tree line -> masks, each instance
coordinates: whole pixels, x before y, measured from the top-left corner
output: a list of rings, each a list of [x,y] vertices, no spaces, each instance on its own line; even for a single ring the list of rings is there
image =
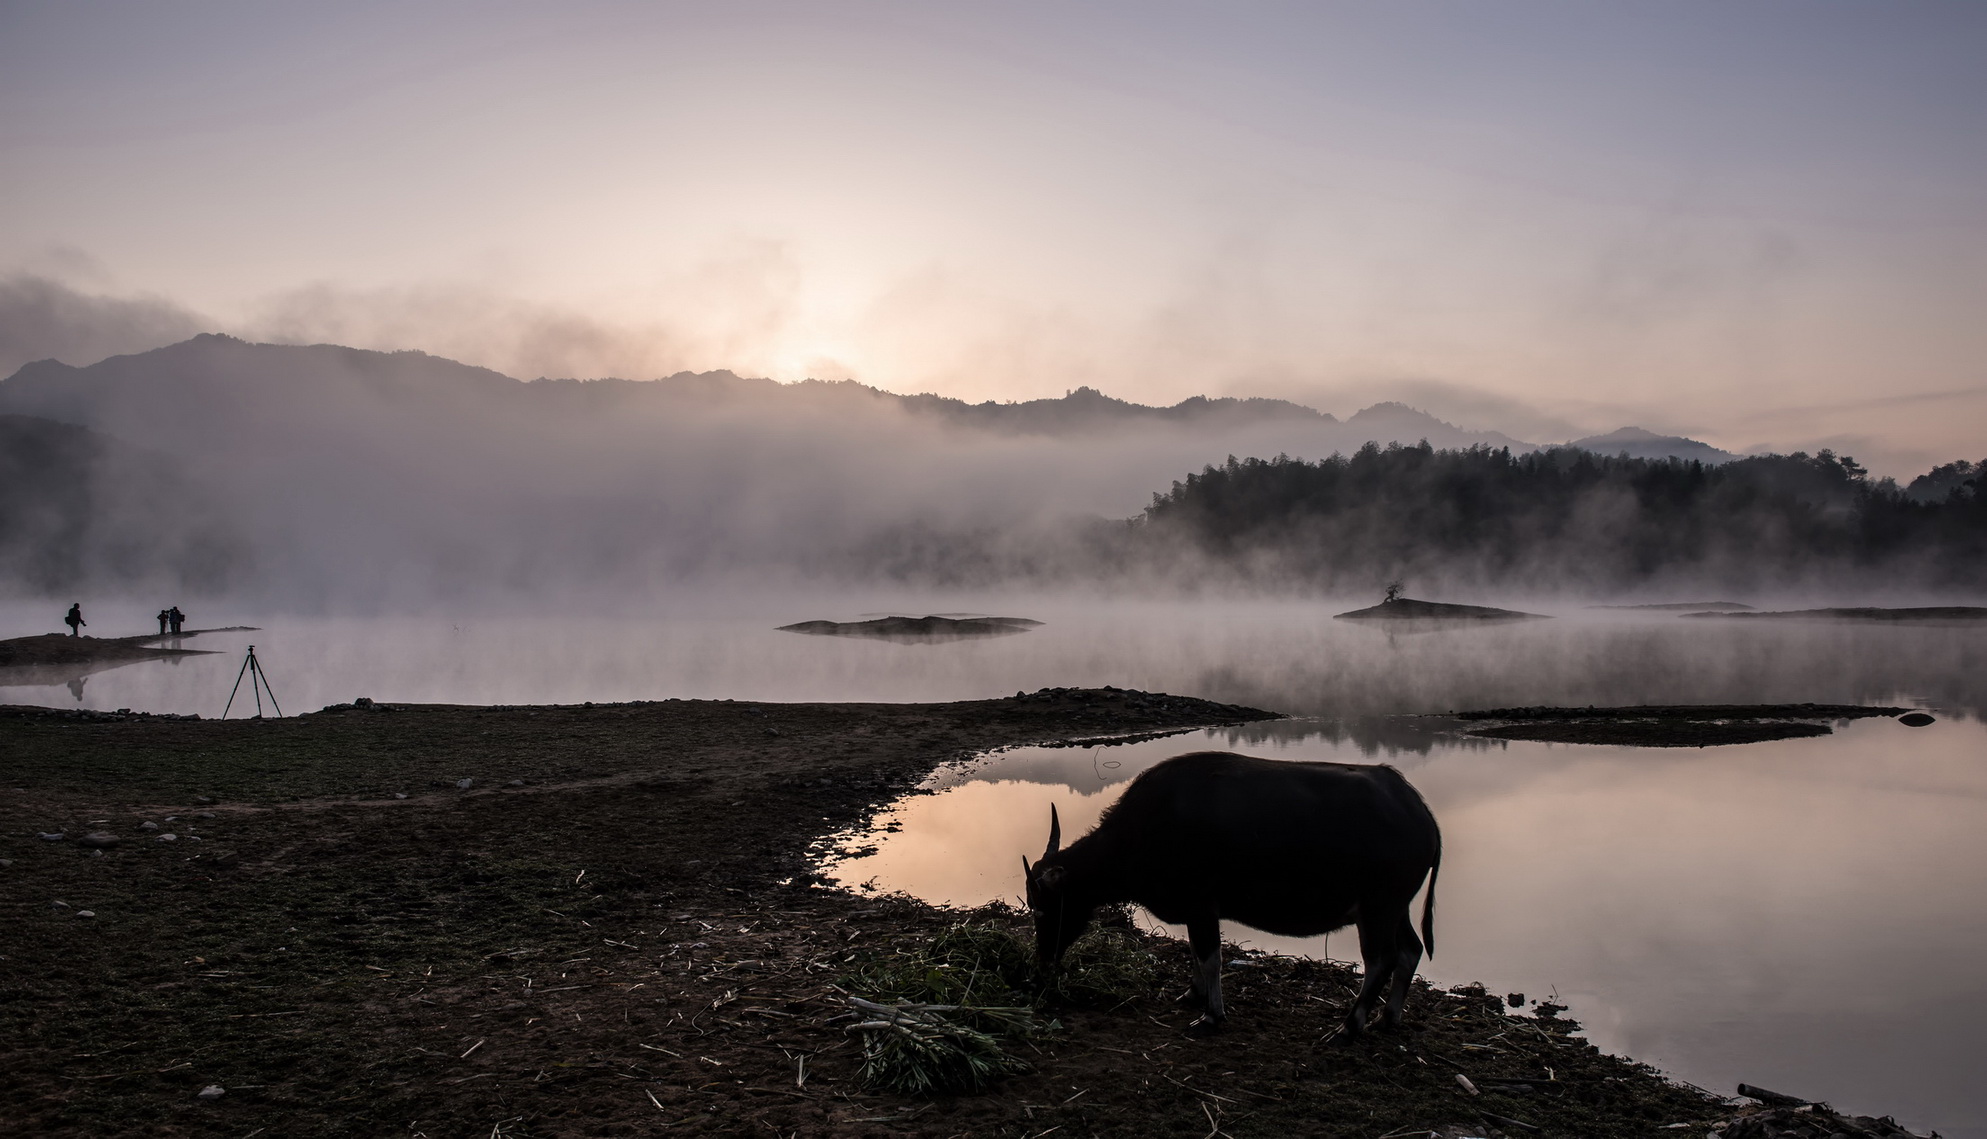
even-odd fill
[[[1368,588],[1399,577],[1415,586],[1514,584],[1550,588],[1616,589],[1670,579],[1745,590],[1839,585],[1849,582],[1944,589],[1980,586],[1987,563],[1987,464],[1949,464],[1905,490],[1832,451],[1751,457],[1723,463],[1608,456],[1565,447],[1518,454],[1506,448],[1435,449],[1426,444],[1375,446],[1317,461],[1232,457],[1172,485],[1126,528],[1135,558],[1187,574],[1332,588]]]

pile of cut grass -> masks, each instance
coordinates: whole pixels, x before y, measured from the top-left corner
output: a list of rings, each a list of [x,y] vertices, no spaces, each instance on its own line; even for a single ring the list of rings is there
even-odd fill
[[[851,1029],[864,1033],[864,1084],[874,1089],[921,1095],[982,1090],[1006,1075],[1027,1070],[1029,1065],[1006,1052],[1002,1042],[1020,1041],[1061,1029],[1046,1013],[1051,1007],[1116,1007],[1153,993],[1159,963],[1124,911],[1113,909],[1071,946],[1058,970],[1046,975],[1037,964],[1032,941],[1016,931],[1022,915],[996,905],[957,922],[921,944],[903,946],[863,959],[839,982],[856,1004],[869,1018]]]

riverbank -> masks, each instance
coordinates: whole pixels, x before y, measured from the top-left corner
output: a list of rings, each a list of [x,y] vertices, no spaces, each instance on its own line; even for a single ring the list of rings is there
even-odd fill
[[[695,701],[564,707],[344,706],[284,720],[206,721],[1,709],[0,904],[11,929],[0,985],[1,1116],[34,1134],[530,1135],[771,1132],[820,1135],[1323,1134],[1638,1135],[1678,1122],[1706,1129],[1733,1116],[1730,1106],[1583,1044],[1563,1016],[1509,1016],[1498,993],[1414,991],[1405,1032],[1346,1045],[1328,1039],[1351,992],[1343,968],[1277,958],[1251,958],[1228,973],[1230,1030],[1209,1040],[1184,1034],[1192,1013],[1169,1000],[1187,975],[1183,946],[1141,938],[1155,959],[1152,989],[1112,1008],[1079,1003],[1053,1010],[1061,1029],[1011,1047],[1032,1069],[980,1094],[921,1099],[864,1091],[846,1001],[883,967],[922,951],[962,915],[819,887],[808,872],[816,838],[858,824],[942,763],[995,747],[1268,719],[1252,709],[1111,689],[937,705],[796,705]],[[1022,931],[1016,914],[990,913],[979,923]]]

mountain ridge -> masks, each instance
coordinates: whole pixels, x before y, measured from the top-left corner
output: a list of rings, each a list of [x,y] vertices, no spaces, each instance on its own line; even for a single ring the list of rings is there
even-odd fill
[[[322,379],[313,387],[288,381],[310,372],[347,381],[345,394],[446,404],[481,396],[508,403],[531,401],[568,410],[642,402],[734,407],[780,403],[795,407],[863,409],[891,408],[938,423],[1015,436],[1068,437],[1150,429],[1274,427],[1328,431],[1333,447],[1427,440],[1439,446],[1487,445],[1528,451],[1539,446],[1501,433],[1469,430],[1397,402],[1377,403],[1344,419],[1291,401],[1261,397],[1192,396],[1168,406],[1140,405],[1083,385],[1058,398],[975,403],[934,393],[898,394],[850,380],[784,383],[725,370],[684,371],[652,380],[540,378],[525,380],[416,350],[384,352],[332,344],[294,345],[255,343],[220,334],[204,333],[176,344],[79,366],[51,359],[29,362],[0,382],[0,410],[117,431],[97,405],[107,400],[141,405],[196,398],[262,404],[284,394],[323,409],[337,393]],[[1373,432],[1354,439],[1347,429]],[[158,418],[174,418],[162,407]]]

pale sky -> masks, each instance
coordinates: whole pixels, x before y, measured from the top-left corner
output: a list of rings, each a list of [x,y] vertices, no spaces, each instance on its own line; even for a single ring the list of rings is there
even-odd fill
[[[0,276],[46,277],[84,294],[165,305],[238,335],[426,350],[519,374],[652,376],[714,367],[790,380],[813,375],[976,399],[1054,396],[1082,383],[1146,403],[1202,394],[1285,395],[1340,414],[1393,395],[1463,423],[1541,441],[1633,423],[1737,448],[1837,446],[1895,474],[1987,450],[1987,4],[1959,2],[1140,4],[0,3]]]

